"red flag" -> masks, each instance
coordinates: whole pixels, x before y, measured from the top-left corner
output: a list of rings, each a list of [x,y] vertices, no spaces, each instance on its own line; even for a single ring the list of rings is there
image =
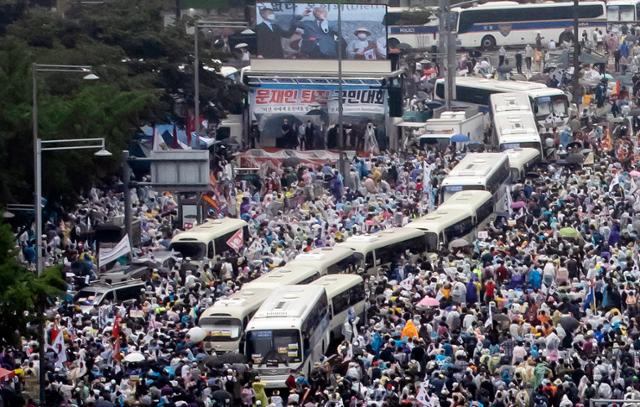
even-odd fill
[[[242,228],[232,235],[226,243],[230,248],[237,252],[242,248],[244,243],[243,238],[243,230]]]
[[[121,319],[117,314],[114,321],[114,325],[112,331],[112,335],[115,339],[113,357],[114,360],[120,360],[120,325]]]

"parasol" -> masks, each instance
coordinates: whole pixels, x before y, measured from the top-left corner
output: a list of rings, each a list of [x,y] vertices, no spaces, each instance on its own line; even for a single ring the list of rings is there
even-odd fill
[[[465,143],[470,141],[469,137],[467,135],[461,134],[454,134],[450,139],[451,142],[460,143]]]
[[[124,357],[124,361],[130,363],[137,363],[142,362],[146,360],[145,356],[142,353],[138,352],[133,352],[128,354]]]
[[[559,324],[563,327],[565,331],[569,332],[573,332],[580,324],[580,323],[577,319],[572,316],[564,316],[559,319]]]
[[[470,245],[468,241],[464,239],[461,238],[453,240],[450,244],[450,247],[453,248],[453,249],[466,247]]]
[[[441,304],[440,303],[437,299],[434,298],[429,296],[426,296],[420,300],[417,304],[417,306],[422,307],[437,307]]]
[[[196,344],[202,342],[207,335],[207,332],[202,328],[197,326],[192,328],[187,332],[187,335],[190,342]]]
[[[512,201],[511,208],[514,209],[519,209],[524,208],[526,207],[526,203],[523,201],[514,201],[513,203]]]

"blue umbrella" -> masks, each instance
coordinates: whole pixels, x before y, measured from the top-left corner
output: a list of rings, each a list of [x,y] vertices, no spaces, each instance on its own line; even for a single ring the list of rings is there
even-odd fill
[[[451,142],[454,142],[459,143],[457,142],[465,143],[470,141],[469,137],[463,134],[454,134],[450,139]]]

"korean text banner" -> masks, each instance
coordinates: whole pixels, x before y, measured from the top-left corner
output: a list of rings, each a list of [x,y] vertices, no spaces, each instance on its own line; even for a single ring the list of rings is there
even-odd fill
[[[259,88],[251,91],[251,105],[253,114],[300,114],[304,115],[311,114],[315,111],[323,111],[333,114],[338,113],[337,90],[317,90],[292,87],[288,88]],[[382,89],[345,89],[343,93],[343,113],[348,114],[385,114],[386,104],[386,91]]]
[[[352,60],[384,60],[387,56],[387,32],[383,23],[386,13],[386,5],[341,4],[341,28],[338,24],[338,4],[275,2],[256,2],[256,11],[257,58],[269,59],[338,59],[338,47],[342,47],[342,58]]]

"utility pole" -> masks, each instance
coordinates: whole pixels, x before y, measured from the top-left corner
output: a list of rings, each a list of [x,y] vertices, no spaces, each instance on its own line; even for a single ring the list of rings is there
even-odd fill
[[[444,72],[445,82],[445,105],[447,110],[451,110],[452,106],[452,101],[455,97],[455,77],[457,69],[456,50],[456,44],[455,35],[452,31],[449,0],[439,0],[439,48],[438,53],[441,57],[441,67]]]
[[[338,146],[343,147],[342,143],[343,137],[343,87],[343,75],[342,64],[343,60],[342,49],[342,19],[341,12],[342,6],[341,2],[338,2],[338,12],[337,16],[338,20],[338,34],[337,43],[338,65],[338,138]]]
[[[581,48],[579,40],[579,0],[574,0],[573,11],[573,63],[574,71],[572,79],[573,100],[578,107],[581,103],[580,87],[579,84],[580,62],[579,57],[581,52]]]

